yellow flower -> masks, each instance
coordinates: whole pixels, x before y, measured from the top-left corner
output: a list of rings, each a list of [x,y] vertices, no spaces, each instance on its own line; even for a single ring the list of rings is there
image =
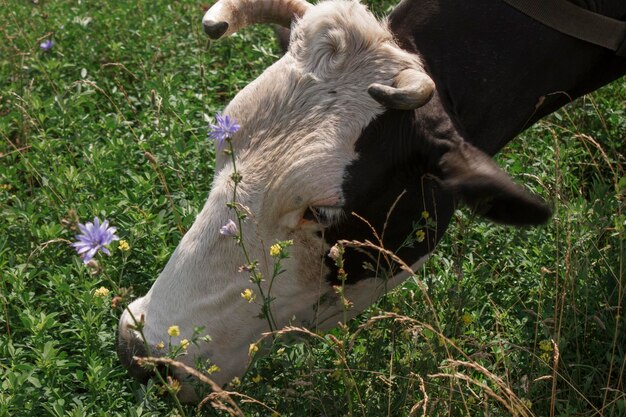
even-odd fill
[[[5,190],[11,190],[12,187],[11,184],[0,184],[0,189]]]
[[[255,300],[256,296],[250,288],[246,289],[241,293],[241,297],[243,298],[250,303],[251,303]]]
[[[422,230],[418,230],[415,234],[415,235],[417,242],[423,242],[425,239],[425,232]]]
[[[276,257],[280,255],[282,251],[280,244],[276,243],[270,247],[270,254],[272,257]]]
[[[105,297],[109,295],[110,291],[110,290],[104,287],[100,287],[94,291],[94,295],[97,297]]]
[[[212,364],[207,370],[208,375],[209,374],[212,374],[220,371],[221,369],[216,364]]]
[[[551,341],[547,339],[548,340],[542,340],[539,344],[540,351],[541,350],[545,352],[550,352],[552,349],[552,345]]]
[[[119,240],[118,244],[118,248],[122,251],[128,251],[130,250],[130,246],[127,241],[122,239],[123,240]]]
[[[167,377],[168,390],[172,393],[176,394],[177,393],[181,390],[182,386],[179,380],[174,379],[170,376]]]
[[[285,348],[281,348],[283,347],[279,348],[276,352],[276,354],[280,356],[281,355],[285,352]]]
[[[471,314],[467,313],[465,313],[461,318],[464,325],[466,325],[466,326],[470,324],[474,321],[474,319]]]
[[[428,219],[429,217],[430,216],[428,211],[424,210],[421,214],[424,219]]]
[[[259,383],[263,378],[262,379],[261,375],[257,375],[250,380],[255,383]]]
[[[180,330],[178,325],[173,325],[168,328],[168,332],[169,336],[173,337],[181,335],[180,334]]]
[[[190,343],[189,340],[185,339],[182,339],[180,342],[180,347],[185,350],[188,348]]]
[[[249,350],[248,354],[251,356],[252,355],[258,351],[258,345],[255,343],[251,343],[249,346]]]
[[[231,380],[230,384],[234,387],[236,387],[240,385],[241,383],[240,379],[238,377],[235,377]]]
[[[164,349],[165,346],[163,341],[161,341],[155,345],[156,348],[160,350]]]

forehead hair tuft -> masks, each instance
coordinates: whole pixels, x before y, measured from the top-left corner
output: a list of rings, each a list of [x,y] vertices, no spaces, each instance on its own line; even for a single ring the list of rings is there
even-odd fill
[[[323,77],[327,71],[335,70],[354,55],[374,48],[381,44],[393,41],[393,36],[388,28],[387,23],[378,21],[366,7],[357,1],[351,0],[322,1],[298,20],[292,31],[290,46],[290,53],[300,62],[304,65],[304,70]]]

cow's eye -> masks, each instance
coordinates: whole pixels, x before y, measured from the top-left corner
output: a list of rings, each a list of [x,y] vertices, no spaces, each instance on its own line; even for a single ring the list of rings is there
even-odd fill
[[[335,223],[342,217],[343,213],[341,207],[331,206],[309,206],[305,211],[303,216],[303,220],[307,221],[314,222],[324,227],[327,227]]]

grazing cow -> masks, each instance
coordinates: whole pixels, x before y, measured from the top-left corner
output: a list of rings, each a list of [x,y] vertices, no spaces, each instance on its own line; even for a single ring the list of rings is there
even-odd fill
[[[223,37],[253,23],[272,22],[292,27],[288,52],[234,98],[224,111],[242,126],[232,137],[237,169],[242,178],[237,189],[237,201],[250,212],[243,226],[243,241],[251,259],[257,260],[263,276],[270,277],[274,260],[267,254],[271,243],[291,239],[290,257],[281,263],[286,272],[275,279],[271,292],[273,317],[278,325],[294,324],[330,328],[344,318],[342,304],[332,285],[338,284],[337,268],[327,254],[338,239],[373,240],[372,227],[383,237],[384,246],[415,267],[422,264],[440,239],[459,201],[481,215],[496,222],[520,226],[547,222],[552,212],[544,201],[513,182],[489,157],[537,119],[578,97],[626,73],[626,59],[546,27],[498,0],[407,0],[398,5],[386,21],[379,22],[357,1],[329,0],[311,6],[303,0],[221,0],[203,18],[204,31],[213,38]],[[213,341],[190,348],[183,361],[192,364],[195,358],[209,358],[222,370],[213,377],[222,384],[245,371],[249,346],[269,327],[259,315],[259,305],[245,301],[240,294],[251,286],[241,247],[218,231],[236,215],[229,206],[233,195],[233,165],[229,156],[219,153],[209,199],[147,295],[132,302],[119,323],[119,351],[122,362],[140,379],[147,376],[130,358],[146,353],[135,329],[133,318],[144,318],[143,333],[151,346],[167,338],[168,325],[179,324],[182,333],[171,340],[190,339],[194,327],[203,327]],[[348,315],[353,316],[407,277],[393,268],[384,280],[362,266],[376,256],[375,252],[347,250],[345,257],[346,295],[354,304]],[[426,210],[432,222],[422,239],[407,247],[404,240],[414,232],[414,221]],[[617,18],[626,17],[626,3],[617,0],[601,2],[596,11]]]

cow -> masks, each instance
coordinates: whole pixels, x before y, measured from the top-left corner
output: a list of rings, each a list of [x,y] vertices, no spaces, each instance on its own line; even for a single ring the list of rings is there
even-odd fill
[[[246,212],[240,235],[250,259],[256,260],[263,277],[271,277],[274,264],[268,250],[276,242],[290,240],[289,255],[281,264],[285,272],[272,282],[272,316],[278,326],[292,324],[328,329],[362,311],[385,292],[401,283],[409,274],[391,266],[384,279],[363,266],[377,257],[376,249],[345,250],[341,272],[330,254],[339,240],[360,241],[373,240],[373,230],[381,236],[381,246],[417,269],[424,263],[441,238],[458,204],[462,203],[487,220],[515,226],[533,226],[549,221],[551,205],[513,181],[490,157],[532,123],[578,97],[626,74],[626,60],[603,48],[552,30],[503,2],[491,0],[403,0],[383,22],[376,19],[362,4],[353,0],[326,0],[312,6],[303,0],[220,0],[203,16],[203,29],[212,38],[224,37],[255,23],[276,23],[291,29],[287,52],[233,98],[223,112],[241,126],[232,136],[233,155],[218,151],[212,188],[204,207],[146,296],[133,300],[119,320],[118,352],[122,363],[140,380],[149,376],[132,358],[147,355],[143,338],[150,347],[167,338],[168,326],[180,325],[180,333],[171,338],[174,343],[191,338],[194,328],[202,327],[213,341],[190,346],[182,361],[192,365],[197,358],[209,359],[221,369],[211,376],[221,385],[242,374],[248,364],[248,347],[269,329],[256,304],[247,302],[241,294],[252,287],[241,246],[219,231],[237,215],[233,212],[234,166],[241,179],[237,184],[236,204]],[[616,0],[593,4],[594,11],[619,19],[626,18],[626,3]],[[426,213],[432,225],[411,245],[404,245],[421,213]],[[193,400],[193,390],[186,386],[180,396]],[[353,303],[346,313],[341,296]],[[345,285],[343,294],[335,290],[336,285]],[[269,282],[260,283],[267,293]]]

